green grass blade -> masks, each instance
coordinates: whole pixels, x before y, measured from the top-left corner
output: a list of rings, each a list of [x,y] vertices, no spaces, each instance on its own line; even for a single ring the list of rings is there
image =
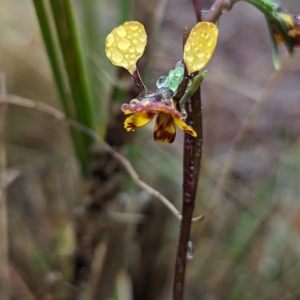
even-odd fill
[[[33,2],[38,20],[40,28],[46,49],[50,63],[51,68],[53,73],[54,79],[58,92],[60,101],[63,109],[67,117],[72,118],[73,116],[71,110],[63,71],[60,64],[58,50],[55,43],[51,29],[49,20],[44,2],[40,0],[33,0]],[[69,128],[75,153],[81,165],[82,170],[85,170],[87,166],[87,154],[83,142],[82,135],[72,128]]]
[[[72,5],[70,0],[54,0],[50,2],[62,53],[67,73],[69,83],[72,94],[74,107],[76,112],[76,119],[81,123],[95,130],[94,116],[95,112],[93,109],[91,98],[90,88],[88,84],[88,80],[85,63],[83,58],[82,51],[80,47],[77,29],[75,23]],[[89,137],[85,136],[84,140],[87,147],[91,146],[92,141]]]

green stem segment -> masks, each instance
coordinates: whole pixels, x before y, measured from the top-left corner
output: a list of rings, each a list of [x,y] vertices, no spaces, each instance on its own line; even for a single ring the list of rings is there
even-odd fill
[[[90,128],[95,129],[95,112],[93,108],[87,73],[83,57],[82,51],[79,44],[78,31],[75,24],[74,15],[71,0],[58,0],[54,1],[50,1],[52,12],[54,18],[55,24],[63,59],[67,73],[68,82],[71,90],[72,98],[72,102],[74,107],[76,120],[81,123]],[[82,136],[85,148],[85,166],[89,159],[89,152],[93,142],[88,136]]]
[[[258,9],[268,18],[272,18],[275,12],[277,12],[279,8],[279,6],[271,1],[267,0],[242,0],[254,6]]]

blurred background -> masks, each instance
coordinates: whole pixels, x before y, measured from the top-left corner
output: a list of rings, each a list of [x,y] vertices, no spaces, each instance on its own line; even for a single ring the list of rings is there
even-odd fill
[[[185,300],[300,299],[300,201],[300,52],[296,52],[275,84],[266,86],[275,71],[272,63],[270,39],[264,16],[255,8],[245,3],[237,3],[231,11],[223,15],[219,23],[220,36],[215,54],[207,67],[208,73],[202,86],[204,130],[204,143],[202,165],[194,216],[205,214],[205,220],[193,224],[191,238],[195,252],[187,265]],[[7,186],[7,225],[9,250],[8,280],[2,284],[2,299],[64,299],[137,300],[170,299],[179,226],[178,220],[157,200],[138,188],[119,164],[110,155],[95,147],[89,149],[93,154],[88,167],[88,176],[82,177],[67,126],[40,112],[9,105],[5,113],[5,145],[0,146],[6,155],[5,181]],[[157,189],[180,209],[181,203],[183,132],[178,132],[175,142],[170,145],[156,144],[153,140],[153,123],[133,133],[127,133],[123,128],[124,117],[119,110],[120,105],[137,96],[138,92],[127,73],[111,65],[104,53],[104,39],[112,29],[127,20],[138,20],[144,24],[148,35],[148,45],[139,65],[141,75],[148,88],[155,89],[156,78],[167,73],[182,56],[182,32],[184,27],[192,28],[196,22],[191,0],[147,1],[139,0],[94,0],[84,1],[74,0],[72,4],[95,109],[97,131],[114,147],[130,160],[142,179]],[[0,0],[0,72],[4,73],[7,93],[49,104],[61,110],[60,104],[33,3],[29,0]],[[257,111],[252,125],[236,146],[233,142],[243,123],[266,89],[270,89],[270,94],[264,106]],[[300,13],[300,5],[298,0],[285,0],[280,4],[294,13]],[[220,177],[229,158],[231,162],[223,187],[219,187]],[[280,50],[283,62],[287,53],[283,46]],[[204,8],[209,8],[213,1],[203,1]],[[5,244],[6,237],[2,233],[0,243]],[[6,261],[0,257],[1,271]]]

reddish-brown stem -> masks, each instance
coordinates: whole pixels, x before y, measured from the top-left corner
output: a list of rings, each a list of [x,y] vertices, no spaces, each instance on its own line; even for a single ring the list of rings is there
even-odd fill
[[[185,274],[187,258],[187,246],[190,238],[191,222],[194,206],[201,160],[202,148],[202,112],[201,107],[200,86],[199,88],[189,101],[186,103],[187,119],[187,123],[192,126],[193,126],[197,133],[197,137],[195,138],[185,133],[184,140],[183,167],[183,192],[182,215],[177,252],[175,267],[173,290],[173,300],[182,300],[183,298]],[[193,0],[193,3],[197,19],[197,23],[201,21],[201,16],[200,5],[197,0]],[[185,43],[187,36],[187,31],[184,32],[183,43]]]
[[[139,73],[138,69],[137,69],[132,73],[134,74],[131,74],[135,84],[141,93],[145,93],[149,92],[149,91],[143,82]]]
[[[192,0],[194,8],[195,14],[196,14],[196,18],[197,22],[201,22],[201,11],[200,0]]]
[[[188,242],[190,238],[191,222],[195,201],[198,179],[200,171],[202,152],[203,139],[202,130],[202,114],[201,93],[200,86],[196,92],[186,104],[187,118],[187,123],[193,127],[197,133],[197,137],[195,138],[185,133],[184,140],[183,169],[183,192],[182,215],[176,259],[173,289],[173,300],[183,300],[185,272],[186,268]],[[205,21],[212,22],[216,22],[223,12],[230,10],[233,4],[240,0],[216,0],[205,17]],[[201,6],[199,0],[192,0],[197,20],[197,22],[201,22]],[[183,40],[184,45],[187,37],[185,33]]]
[[[203,19],[205,19],[202,21],[205,21],[215,23],[220,17],[223,13],[230,11],[234,4],[241,0],[216,0],[209,10],[205,15]]]

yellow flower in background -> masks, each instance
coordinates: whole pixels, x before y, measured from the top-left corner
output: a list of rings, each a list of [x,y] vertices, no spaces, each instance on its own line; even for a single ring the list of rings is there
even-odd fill
[[[288,13],[284,12],[280,12],[282,13],[278,13],[282,19],[286,22],[287,26],[286,32],[290,39],[293,46],[295,47],[299,47],[300,45],[300,16],[298,15],[292,15]],[[276,28],[273,28],[273,31],[276,42],[278,45],[285,44],[285,41],[281,33],[276,30]]]
[[[184,65],[186,67],[189,78],[192,81],[198,73],[209,61],[214,51],[217,42],[218,30],[215,24],[207,22],[200,22],[192,29],[188,38],[185,44],[183,56],[184,60],[181,64],[177,65],[175,69],[170,71],[168,76],[162,76],[165,82],[157,84],[158,90],[154,93],[148,90],[142,82],[137,69],[137,62],[144,52],[147,41],[147,37],[144,27],[141,23],[134,21],[129,21],[114,29],[107,37],[105,43],[106,46],[105,51],[108,58],[114,65],[123,67],[129,71],[141,93],[136,99],[131,100],[129,104],[126,103],[122,105],[121,110],[126,114],[132,114],[124,121],[124,126],[127,131],[134,131],[138,128],[147,125],[156,115],[156,120],[154,128],[154,140],[158,142],[171,143],[174,141],[176,134],[176,126],[185,132],[195,137],[198,135],[193,128],[185,123],[180,106],[171,98],[175,95],[184,75]],[[186,96],[191,94],[186,89]]]

